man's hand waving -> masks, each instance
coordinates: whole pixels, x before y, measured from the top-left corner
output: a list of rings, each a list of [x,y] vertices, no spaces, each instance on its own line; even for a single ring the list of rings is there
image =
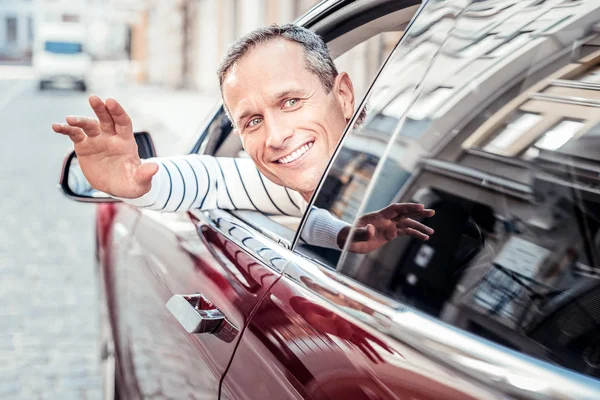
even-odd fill
[[[399,236],[404,235],[408,235],[423,240],[428,240],[430,235],[434,233],[433,229],[414,219],[433,217],[436,211],[429,209],[425,209],[423,204],[407,203],[396,203],[378,211],[363,215],[357,220],[355,229],[353,233],[349,250],[355,253],[367,253],[376,249]],[[339,247],[343,248],[350,233],[350,227],[346,227],[339,232],[337,241]]]
[[[52,128],[55,132],[69,136],[73,142],[78,161],[85,176],[91,185],[96,189],[114,196],[124,198],[137,198],[148,192],[151,187],[152,176],[158,171],[158,165],[154,163],[141,163],[133,133],[131,119],[120,104],[115,99],[107,99],[106,103],[93,94],[89,99],[89,103],[98,119],[83,117],[68,116],[66,120],[67,124],[53,124]]]

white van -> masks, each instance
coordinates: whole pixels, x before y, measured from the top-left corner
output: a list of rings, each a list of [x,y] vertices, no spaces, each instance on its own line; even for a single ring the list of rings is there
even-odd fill
[[[58,87],[75,87],[83,91],[87,91],[87,84],[91,63],[91,57],[86,51],[86,28],[78,24],[66,23],[64,24],[48,24],[40,26],[36,35],[33,56],[33,67],[37,74],[39,82],[39,89],[43,90],[50,85]]]

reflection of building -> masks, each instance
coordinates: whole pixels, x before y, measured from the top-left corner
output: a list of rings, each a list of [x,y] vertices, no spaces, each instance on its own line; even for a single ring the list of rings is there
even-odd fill
[[[516,350],[594,377],[600,377],[600,341],[598,335],[600,311],[600,150],[600,3],[593,0],[528,2],[505,0],[483,5],[475,1],[457,16],[432,18],[415,27],[382,74],[369,101],[372,110],[363,129],[356,132],[354,137],[391,142],[389,155],[379,151],[378,169],[372,191],[363,203],[421,202],[437,211],[434,217],[425,221],[435,232],[427,242],[404,236],[367,255],[345,254],[337,270],[386,294],[457,327]],[[341,187],[332,208],[340,215],[357,213],[351,201],[365,196],[364,187]],[[404,175],[385,175],[385,166],[403,146],[418,156],[396,160],[397,166],[413,175],[408,181]],[[351,176],[357,169],[339,155],[332,171],[344,171],[337,176]],[[408,182],[392,194],[384,190],[399,183]],[[441,5],[441,16],[448,15]]]
[[[600,116],[598,109],[600,105],[600,35],[596,35],[579,50],[586,55],[562,68],[530,87],[498,111],[483,124],[477,130],[462,146],[467,149],[478,148],[484,151],[505,156],[517,156],[527,151],[527,157],[534,157],[538,149],[557,150],[568,141],[587,134],[598,135]],[[533,143],[534,147],[529,148]]]

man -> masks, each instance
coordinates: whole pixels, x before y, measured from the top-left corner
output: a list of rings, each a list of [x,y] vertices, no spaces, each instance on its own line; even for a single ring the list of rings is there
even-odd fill
[[[67,124],[53,124],[54,131],[71,136],[83,172],[93,187],[136,206],[169,211],[196,208],[252,209],[299,216],[303,213],[322,176],[347,124],[354,113],[354,93],[351,80],[346,73],[338,73],[324,41],[312,32],[292,24],[258,29],[235,42],[230,48],[218,72],[224,106],[234,128],[251,160],[192,155],[141,161],[138,156],[130,118],[122,107],[113,98],[104,102],[95,95],[88,100],[98,119],[67,116]],[[394,204],[380,211],[362,216],[358,222],[349,250],[364,253],[377,248],[399,235],[406,234],[425,240],[434,231],[414,219],[433,216],[433,210],[427,210],[420,204]],[[334,218],[324,210],[311,210],[303,239],[312,244],[338,248],[344,247],[351,227]]]

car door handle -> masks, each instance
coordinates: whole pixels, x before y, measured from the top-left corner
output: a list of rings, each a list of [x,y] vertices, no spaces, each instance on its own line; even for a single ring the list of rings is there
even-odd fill
[[[209,301],[200,293],[188,295],[173,295],[166,304],[167,308],[188,333],[216,333],[225,320],[225,316]]]

